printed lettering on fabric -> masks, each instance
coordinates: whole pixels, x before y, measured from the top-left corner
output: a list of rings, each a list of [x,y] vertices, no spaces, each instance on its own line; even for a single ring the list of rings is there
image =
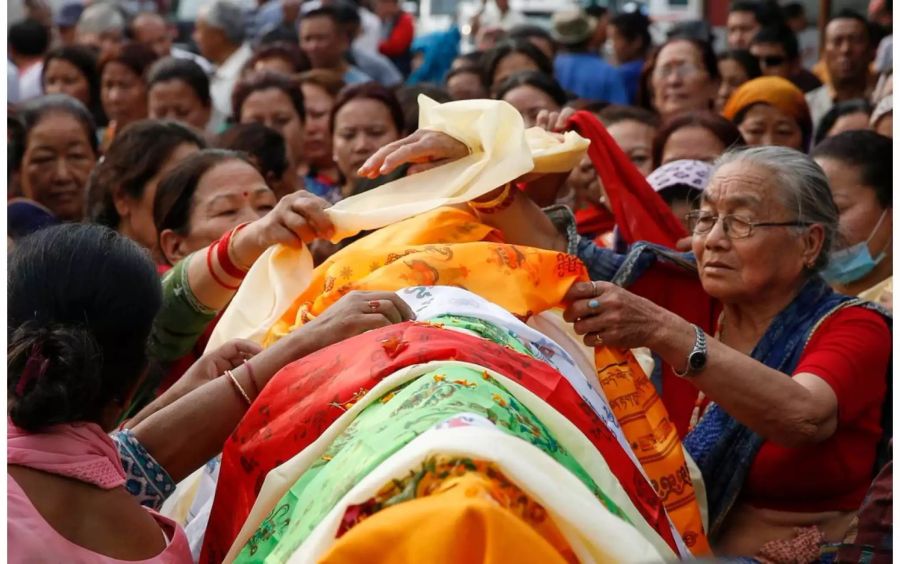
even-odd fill
[[[285,502],[290,507],[290,516],[283,519],[279,513],[264,521],[238,558],[239,562],[262,558],[284,561],[290,556],[341,497],[373,469],[420,434],[460,412],[473,412],[486,418],[498,428],[538,447],[578,477],[610,512],[627,521],[627,517],[598,487],[572,456],[564,450],[549,430],[511,394],[485,372],[455,365],[447,365],[439,369],[430,371],[382,396],[366,407],[325,452],[299,479],[279,503],[276,512],[280,512]]]
[[[656,492],[663,502],[676,528],[693,554],[697,556],[711,553],[684,454],[675,427],[668,418],[668,414],[654,387],[630,352],[624,352],[606,348],[597,348],[595,354],[598,381],[606,393],[610,406],[621,424],[624,433],[650,479]]]
[[[407,322],[368,332],[312,354],[285,367],[268,384],[225,444],[219,481],[201,561],[218,562],[223,559],[247,516],[267,473],[307,447],[343,412],[342,404],[354,401],[360,390],[368,390],[385,377],[407,366],[438,360],[452,359],[479,365],[511,378],[545,401],[581,430],[602,456],[642,516],[674,550],[675,545],[666,512],[658,496],[650,497],[636,485],[646,480],[640,470],[596,413],[583,400],[563,376],[546,364],[485,340],[424,324]],[[389,356],[383,347],[387,340],[407,344],[397,355]]]

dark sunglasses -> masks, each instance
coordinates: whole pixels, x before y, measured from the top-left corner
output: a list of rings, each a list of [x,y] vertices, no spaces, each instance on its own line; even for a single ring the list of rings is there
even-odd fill
[[[761,66],[772,67],[782,65],[785,61],[787,57],[779,56],[762,56],[757,58]]]

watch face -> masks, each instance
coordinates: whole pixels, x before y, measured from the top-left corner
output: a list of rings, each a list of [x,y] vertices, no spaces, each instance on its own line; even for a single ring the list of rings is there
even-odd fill
[[[707,361],[707,355],[702,352],[695,352],[690,355],[689,362],[692,372],[699,372],[704,368]]]

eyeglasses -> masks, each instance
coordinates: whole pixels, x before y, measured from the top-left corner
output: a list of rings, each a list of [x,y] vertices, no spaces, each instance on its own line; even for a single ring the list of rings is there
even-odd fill
[[[761,66],[768,67],[773,67],[782,65],[785,61],[787,57],[775,55],[777,56],[760,56],[756,57],[759,62]]]
[[[811,223],[799,221],[783,222],[755,222],[739,216],[729,215],[720,216],[704,211],[693,211],[685,215],[688,222],[690,231],[697,235],[709,233],[721,218],[726,236],[732,239],[748,238],[753,234],[753,230],[758,227],[799,227],[812,225]]]
[[[668,65],[663,67],[656,67],[653,71],[653,76],[662,79],[668,78],[669,75],[674,74],[683,79],[691,76],[700,72],[700,68],[693,64],[688,62],[684,62],[679,64]]]

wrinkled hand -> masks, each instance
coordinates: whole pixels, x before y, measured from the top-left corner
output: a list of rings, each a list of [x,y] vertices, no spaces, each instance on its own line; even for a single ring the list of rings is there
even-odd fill
[[[392,292],[354,291],[345,295],[317,318],[303,326],[300,330],[314,340],[314,351],[368,331],[389,325],[415,319],[415,314],[401,298]]]
[[[272,211],[245,227],[246,234],[261,250],[279,243],[294,247],[298,247],[318,239],[330,239],[334,232],[334,228],[328,215],[323,211],[331,206],[329,202],[306,191],[300,191],[288,195],[281,199]]]
[[[419,129],[411,135],[382,147],[368,159],[358,171],[359,176],[367,178],[375,178],[381,175],[388,174],[400,166],[407,163],[416,165],[410,169],[410,173],[420,172],[469,155],[469,149],[465,144],[444,133],[425,129]]]
[[[225,370],[233,370],[262,351],[262,347],[255,342],[243,339],[234,339],[228,341],[218,348],[200,357],[185,373],[177,383],[186,387],[185,393],[222,375]]]
[[[663,321],[673,314],[646,299],[608,282],[595,281],[574,284],[564,298],[569,305],[564,312],[563,317],[568,322],[574,323],[574,329],[576,333],[584,336],[584,344],[591,347],[603,345],[626,349],[642,347],[650,347]]]

